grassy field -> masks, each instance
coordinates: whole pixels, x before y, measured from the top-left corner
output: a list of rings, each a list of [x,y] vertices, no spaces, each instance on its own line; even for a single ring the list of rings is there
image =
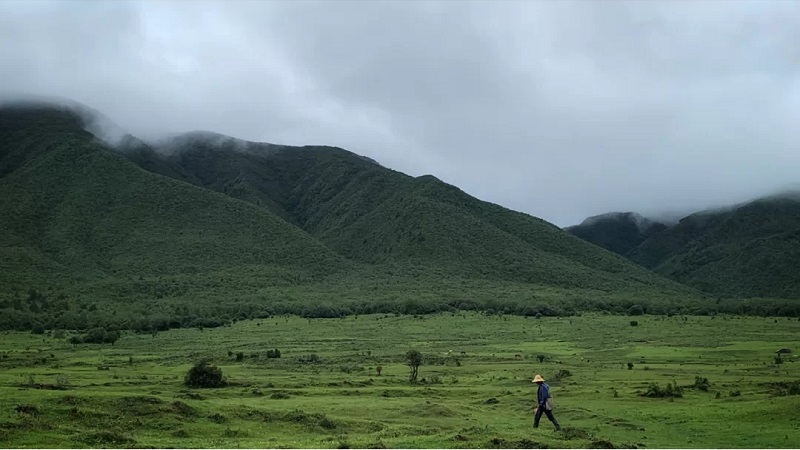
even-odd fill
[[[787,348],[800,351],[800,321],[787,318],[610,316],[590,315],[568,318],[529,318],[460,313],[431,316],[362,316],[332,319],[275,318],[243,322],[217,329],[182,329],[154,334],[126,334],[114,345],[69,345],[65,339],[27,333],[4,333],[0,342],[0,444],[4,447],[274,447],[385,447],[389,448],[584,447],[796,447],[800,441],[800,395],[779,395],[779,382],[797,382],[800,365],[788,354],[781,365],[774,362],[776,349]],[[535,372],[549,380],[563,431],[557,433],[544,417],[540,429],[532,429],[532,410],[536,387],[529,381]],[[193,363],[206,356],[222,369],[230,385],[220,389],[187,389],[182,380]],[[413,347],[426,357],[418,385],[409,385],[402,355]],[[681,398],[649,398],[640,396],[652,382],[664,387],[673,382],[685,387]],[[692,387],[696,376],[709,378],[708,391]],[[280,359],[265,358],[266,350],[280,349]],[[558,381],[557,372],[571,372]]]

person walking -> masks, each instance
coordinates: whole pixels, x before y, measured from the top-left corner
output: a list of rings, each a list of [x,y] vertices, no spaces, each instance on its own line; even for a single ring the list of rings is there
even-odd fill
[[[536,374],[532,382],[538,384],[537,401],[537,406],[534,410],[535,414],[533,428],[538,428],[540,419],[543,413],[554,425],[556,431],[560,431],[561,428],[558,422],[553,415],[553,404],[550,392],[549,386],[540,374]]]

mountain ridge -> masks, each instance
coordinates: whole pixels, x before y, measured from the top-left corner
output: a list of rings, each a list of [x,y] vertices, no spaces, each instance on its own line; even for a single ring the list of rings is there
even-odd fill
[[[54,109],[0,109],[0,270],[0,328],[26,327],[35,322],[54,327],[83,327],[99,323],[138,329],[206,323],[207,318],[262,317],[280,312],[331,318],[350,311],[422,313],[464,308],[494,310],[520,314],[566,314],[597,308],[622,312],[636,303],[649,312],[706,311],[714,307],[697,290],[668,279],[576,237],[543,220],[477,199],[431,175],[411,177],[341,148],[324,146],[296,147],[236,140],[223,135],[196,132],[167,141],[173,148],[125,135],[115,147],[88,131],[80,118]]]
[[[728,206],[700,211],[683,217],[676,224],[659,230],[620,254],[641,265],[665,276],[709,293],[729,297],[767,297],[800,298],[800,280],[793,274],[800,269],[800,244],[797,239],[800,228],[800,193],[791,190]],[[603,229],[590,223],[583,232],[575,235],[604,247],[620,230]],[[568,231],[575,232],[571,226]]]

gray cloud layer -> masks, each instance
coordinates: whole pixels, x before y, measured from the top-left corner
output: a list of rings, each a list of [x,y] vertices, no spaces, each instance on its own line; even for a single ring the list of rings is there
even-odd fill
[[[208,129],[245,139],[288,144],[324,144],[340,146],[412,175],[431,173],[479,197],[566,226],[610,210],[634,210],[645,214],[691,210],[744,200],[799,182],[800,165],[800,4],[790,1],[599,1],[396,2],[334,1],[127,2],[119,1],[10,2],[0,1],[0,90],[68,97],[98,109],[132,133],[149,138],[161,133]]]

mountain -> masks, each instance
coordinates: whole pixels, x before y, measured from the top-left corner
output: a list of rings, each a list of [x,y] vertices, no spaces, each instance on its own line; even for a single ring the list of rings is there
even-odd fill
[[[351,266],[348,262],[307,234],[263,208],[143,170],[106,146],[85,130],[82,118],[70,111],[32,106],[0,109],[0,241],[0,284],[6,292],[27,290],[38,286],[95,282],[110,278],[171,276],[237,270],[252,270],[268,276],[289,271],[292,276],[330,274]]]
[[[676,224],[653,233],[625,254],[631,260],[662,275],[715,295],[730,297],[800,298],[800,231],[800,193],[788,192],[723,209],[699,212],[683,218]],[[616,236],[631,236],[605,224],[589,231],[582,231],[590,242],[609,242],[596,238],[606,229],[612,229]]]
[[[588,218],[579,225],[564,228],[570,233],[582,239],[626,257],[630,252],[650,237],[666,229],[666,225],[648,219],[636,213],[630,212],[613,212]]]
[[[550,285],[565,288],[591,288],[613,290],[623,287],[646,286],[668,290],[681,289],[616,256],[587,245],[545,221],[478,200],[432,176],[414,178],[383,167],[371,160],[338,148],[317,146],[295,147],[251,143],[208,133],[189,133],[155,145],[148,151],[122,152],[143,167],[265,208],[299,227],[343,257],[358,263],[430,270],[452,276]]]
[[[289,312],[327,318],[347,311],[416,313],[459,308],[551,313],[598,305],[620,309],[638,303],[659,308],[698,301],[696,292],[571,235],[542,220],[484,202],[430,176],[414,178],[386,168],[367,158],[330,146],[291,147],[242,141],[213,133],[193,132],[150,144],[119,132],[85,111],[39,104],[19,104],[0,108],[0,328],[41,326],[75,328],[109,323],[121,328],[154,329],[200,323],[207,317],[242,318]],[[113,141],[97,129],[114,130]]]

